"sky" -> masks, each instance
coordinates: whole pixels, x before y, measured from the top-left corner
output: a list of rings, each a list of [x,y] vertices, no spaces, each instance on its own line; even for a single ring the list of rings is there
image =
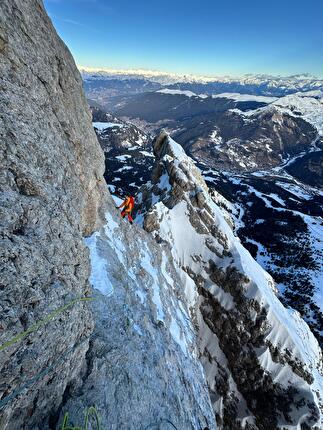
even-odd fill
[[[230,75],[235,76],[250,73],[261,73],[287,75],[307,73],[323,78],[323,0],[198,0],[44,0],[45,7],[57,31],[71,51],[78,65],[97,68],[136,69],[140,68],[168,72],[208,75]]]

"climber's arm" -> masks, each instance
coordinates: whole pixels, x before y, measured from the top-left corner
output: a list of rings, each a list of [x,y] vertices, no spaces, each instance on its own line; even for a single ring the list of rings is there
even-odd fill
[[[125,199],[121,205],[117,207],[120,208],[124,207],[127,203],[127,199]]]

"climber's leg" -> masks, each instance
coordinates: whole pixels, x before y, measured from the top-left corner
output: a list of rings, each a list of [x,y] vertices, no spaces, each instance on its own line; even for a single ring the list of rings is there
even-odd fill
[[[131,224],[133,223],[133,219],[130,212],[128,214],[128,219]]]

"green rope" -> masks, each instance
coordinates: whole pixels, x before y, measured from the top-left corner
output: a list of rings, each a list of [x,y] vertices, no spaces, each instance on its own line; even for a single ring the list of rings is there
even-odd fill
[[[94,416],[97,428],[97,430],[100,430],[100,426],[98,414],[95,408],[95,407],[91,406],[93,407],[88,408],[86,415],[85,422],[85,430],[88,430],[88,426],[90,415],[93,414]]]
[[[78,302],[94,300],[92,297],[82,297],[73,300],[66,304],[60,307],[54,311],[48,314],[42,319],[38,321],[31,326],[25,331],[20,333],[11,339],[0,346],[0,352],[3,350],[16,343],[19,342],[26,337],[31,333],[37,330],[42,326],[46,324],[53,319],[58,315],[63,312],[74,304]]]
[[[64,416],[64,419],[62,425],[61,430],[66,430],[67,425],[68,421],[68,414],[67,412]]]
[[[99,417],[95,407],[92,406],[87,409],[85,417],[85,422],[84,427],[80,427],[76,426],[76,427],[68,425],[68,412],[65,413],[62,425],[60,429],[61,430],[89,430],[89,420],[91,416],[94,417],[96,425],[96,430],[100,430],[101,429],[99,421]]]

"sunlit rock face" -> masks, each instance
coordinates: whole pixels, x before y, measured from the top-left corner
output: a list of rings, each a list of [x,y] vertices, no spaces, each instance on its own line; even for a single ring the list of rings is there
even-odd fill
[[[104,160],[91,125],[91,118],[82,89],[82,82],[72,57],[66,47],[58,37],[40,1],[4,1],[0,4],[0,54],[1,154],[1,229],[0,344],[4,343],[66,304],[89,293],[89,263],[88,252],[83,242],[83,236],[92,232],[98,223],[97,210],[101,203],[101,182],[104,166]],[[48,419],[62,401],[63,394],[71,379],[77,379],[88,345],[88,337],[93,327],[93,321],[87,302],[77,302],[53,321],[40,327],[25,338],[0,351],[1,374],[0,429],[37,428],[45,415]],[[41,376],[51,366],[51,371]]]
[[[320,428],[319,396],[323,386],[320,374],[321,353],[316,340],[297,312],[284,308],[277,298],[274,280],[253,259],[234,234],[230,226],[232,222],[227,212],[214,202],[224,198],[213,194],[214,201],[210,196],[206,185],[194,163],[176,143],[164,132],[153,142],[156,161],[151,183],[142,188],[140,196],[141,205],[137,219],[161,243],[167,242],[171,247],[174,260],[182,274],[188,275],[188,281],[184,290],[189,302],[191,316],[194,320],[197,332],[200,357],[206,376],[214,409],[219,427],[225,429]]]
[[[65,413],[69,413],[68,426],[83,426],[85,409],[95,406],[103,428],[134,430],[172,423],[181,429],[216,428],[208,390],[198,355],[194,330],[188,314],[186,299],[168,247],[158,245],[152,237],[138,226],[131,226],[120,218],[109,195],[103,178],[104,158],[91,123],[91,117],[82,89],[82,82],[71,55],[54,30],[41,2],[36,0],[5,0],[0,3],[1,135],[1,190],[0,373],[0,430],[28,429],[41,430],[60,428]],[[91,296],[91,301],[82,300]]]

